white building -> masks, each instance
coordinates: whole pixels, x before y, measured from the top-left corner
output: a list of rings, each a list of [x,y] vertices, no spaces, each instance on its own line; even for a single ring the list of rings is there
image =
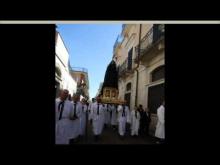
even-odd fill
[[[165,39],[164,35],[165,29],[163,24],[124,24],[122,28],[122,32],[117,39],[114,46],[114,53],[113,58],[116,62],[118,69],[118,73],[119,79],[118,84],[119,94],[119,98],[127,100],[128,104],[129,104],[131,109],[142,104],[144,108],[148,108],[151,113],[151,123],[150,130],[153,135],[156,127],[157,119],[157,109],[165,98]]]
[[[57,32],[56,31],[56,36],[55,53],[55,59],[56,65],[55,63],[56,71],[56,90],[63,89],[67,89],[71,95],[76,92],[77,84],[75,80],[72,77],[70,73],[69,66],[70,68],[69,61],[69,54],[59,33]]]

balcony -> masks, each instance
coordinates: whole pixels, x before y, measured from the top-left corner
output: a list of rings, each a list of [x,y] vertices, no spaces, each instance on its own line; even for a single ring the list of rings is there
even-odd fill
[[[133,61],[132,59],[129,63],[128,57],[118,68],[118,74],[119,78],[125,77],[132,73],[133,73],[133,72],[134,66],[133,68],[134,64],[133,66]]]
[[[153,26],[148,32],[142,39],[140,43],[140,44],[135,47],[135,62],[138,62],[138,59],[141,60],[144,56],[148,56],[149,52],[154,49],[157,44],[164,39],[164,25],[160,24],[156,25],[153,25]],[[140,55],[139,58],[138,58],[138,54]],[[140,52],[138,51],[140,50]],[[139,48],[140,46],[140,49]]]
[[[79,72],[83,72],[88,73],[88,69],[80,67],[71,67],[70,70],[72,71]]]

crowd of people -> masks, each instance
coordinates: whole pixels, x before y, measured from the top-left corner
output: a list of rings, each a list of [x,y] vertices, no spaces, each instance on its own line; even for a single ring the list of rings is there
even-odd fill
[[[148,109],[143,109],[142,104],[130,111],[129,107],[125,104],[120,105],[112,104],[103,104],[100,97],[93,98],[91,103],[84,99],[80,100],[80,95],[74,94],[72,98],[69,94],[68,90],[61,90],[59,98],[56,99],[56,104],[55,108],[56,114],[56,144],[75,144],[79,138],[80,139],[85,136],[86,130],[86,126],[87,120],[92,125],[92,129],[95,141],[99,141],[103,131],[106,127],[110,127],[116,132],[118,129],[118,133],[121,139],[125,139],[125,134],[129,134],[134,137],[140,136],[144,136],[149,135],[149,127],[151,120],[150,114]],[[158,109],[157,116],[158,114],[158,121],[156,130],[155,135],[160,141],[158,142],[163,142],[165,136],[164,125],[165,121],[164,116],[164,102]],[[86,117],[88,114],[88,118]]]

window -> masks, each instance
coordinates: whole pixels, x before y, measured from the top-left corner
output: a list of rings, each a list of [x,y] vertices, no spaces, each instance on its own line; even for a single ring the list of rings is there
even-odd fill
[[[152,75],[151,73],[152,79],[151,77],[152,82],[162,79],[165,77],[165,66],[163,66],[165,65],[161,66],[152,71]]]
[[[131,48],[128,53],[128,64],[127,69],[130,70],[132,69],[132,58],[133,48]]]
[[[126,91],[130,91],[131,89],[131,83],[128,83],[126,86]]]

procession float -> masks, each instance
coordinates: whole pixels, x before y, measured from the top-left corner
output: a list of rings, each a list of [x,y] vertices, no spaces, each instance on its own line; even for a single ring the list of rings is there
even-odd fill
[[[99,97],[101,98],[101,102],[105,104],[125,104],[126,102],[125,100],[121,99],[119,99],[118,94],[119,96],[118,85],[118,73],[115,61],[112,60],[110,64],[108,66],[106,70],[105,76],[101,92],[100,91]]]

